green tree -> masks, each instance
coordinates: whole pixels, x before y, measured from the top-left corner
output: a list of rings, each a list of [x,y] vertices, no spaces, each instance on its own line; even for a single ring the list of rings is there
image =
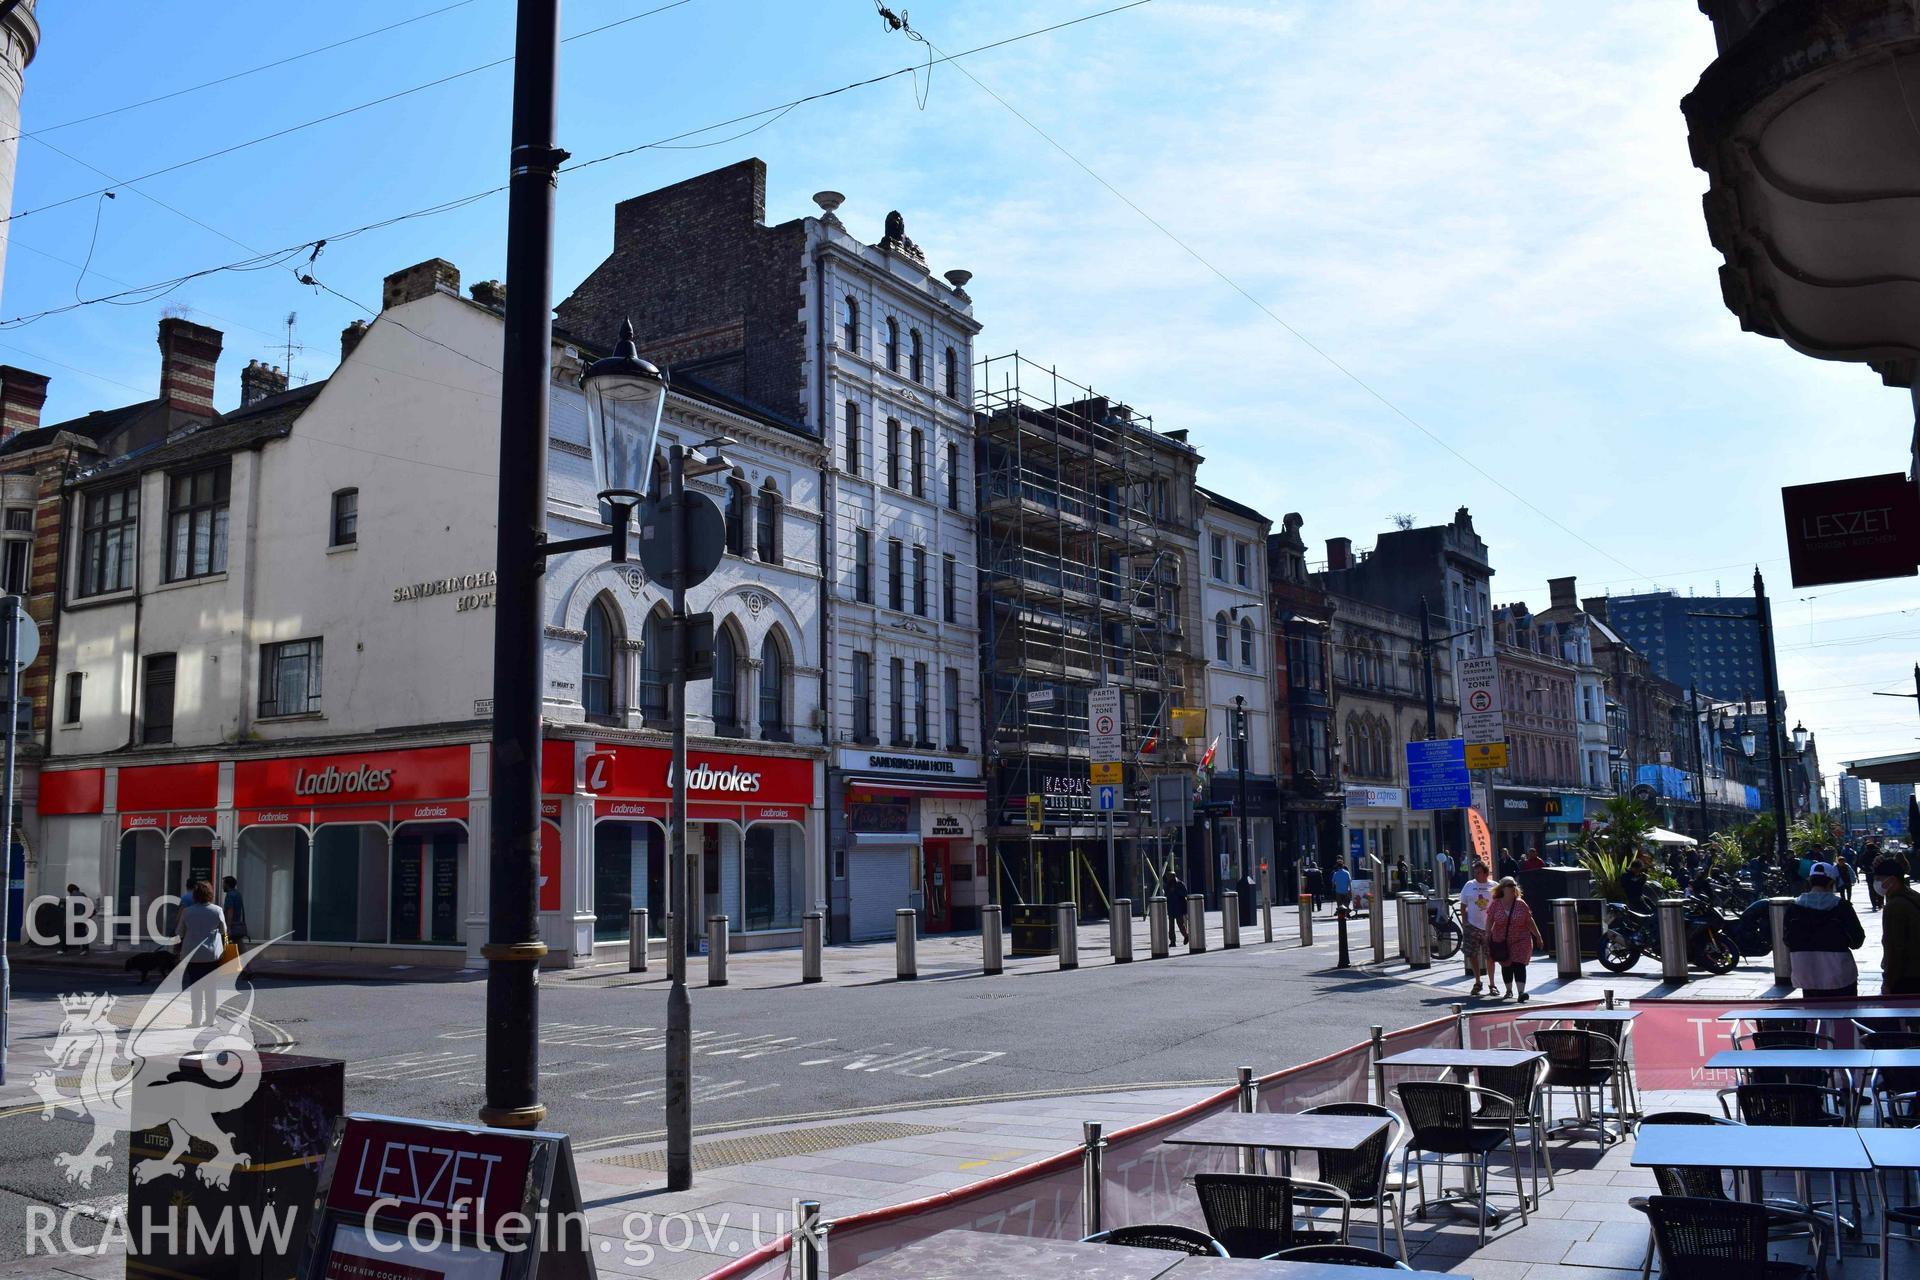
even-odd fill
[[[1579,837],[1578,845],[1581,864],[1589,871],[1594,893],[1611,900],[1623,898],[1625,878],[1640,858],[1652,852],[1651,834],[1657,825],[1649,808],[1630,796],[1614,796],[1606,802],[1596,826]]]

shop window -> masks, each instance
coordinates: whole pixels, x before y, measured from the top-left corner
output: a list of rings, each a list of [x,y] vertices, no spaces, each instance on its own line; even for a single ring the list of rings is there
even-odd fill
[[[791,741],[785,713],[787,669],[785,653],[776,634],[770,633],[762,644],[758,695],[760,732],[763,739],[774,741]]]
[[[740,716],[738,651],[732,631],[725,626],[715,628],[712,678],[711,683],[712,715],[717,733],[737,737],[742,731]]]
[[[649,614],[643,622],[639,680],[639,708],[644,718],[651,720],[663,720],[669,715],[666,676],[668,622],[658,611]]]
[[[82,531],[78,595],[87,596],[132,588],[137,560],[137,524],[138,494],[136,486],[130,485],[118,489],[87,494],[82,499]]]
[[[163,744],[173,741],[176,654],[149,654],[143,661],[141,732],[141,742],[147,744]]]
[[[761,489],[755,515],[755,530],[756,558],[765,564],[781,564],[779,537],[781,498],[773,479],[768,479]]]
[[[597,723],[614,724],[624,719],[624,707],[618,669],[618,625],[605,599],[597,599],[589,605],[585,620],[585,639],[582,650],[582,701],[587,717]]]
[[[337,491],[332,495],[330,525],[330,546],[337,547],[357,544],[357,516],[358,488],[349,488]]]
[[[308,908],[309,842],[306,830],[296,827],[249,827],[240,833],[233,873],[237,880],[248,934],[257,940],[290,936],[297,941],[307,939]]]
[[[389,924],[388,832],[385,827],[372,824],[325,825],[315,832],[312,844],[309,908],[309,937],[316,942],[385,943]]]
[[[262,646],[261,685],[259,715],[265,717],[312,713],[320,711],[321,685],[322,640],[306,639]]]
[[[227,569],[230,464],[224,463],[187,474],[169,476],[168,545],[168,581],[176,581],[222,573]]]
[[[652,880],[651,864],[661,851],[659,829],[649,824],[606,821],[593,827],[594,849],[593,881],[596,942],[627,940],[630,936],[631,910],[637,907],[649,908],[649,934],[653,933],[654,916],[664,925],[663,895],[649,896]]]
[[[405,824],[395,831],[391,861],[389,941],[398,944],[458,945],[462,941],[467,854],[467,831],[456,823]]]
[[[744,842],[742,877],[742,912],[745,932],[797,928],[802,914],[805,886],[803,833],[793,825],[758,824],[747,829]]]

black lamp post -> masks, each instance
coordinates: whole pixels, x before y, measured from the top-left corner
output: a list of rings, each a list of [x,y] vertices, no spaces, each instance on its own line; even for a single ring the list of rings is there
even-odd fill
[[[1250,814],[1248,806],[1247,781],[1248,756],[1250,750],[1247,721],[1246,700],[1243,695],[1235,695],[1233,700],[1235,712],[1234,731],[1237,759],[1237,815],[1239,858],[1243,879],[1252,875],[1250,831]]]

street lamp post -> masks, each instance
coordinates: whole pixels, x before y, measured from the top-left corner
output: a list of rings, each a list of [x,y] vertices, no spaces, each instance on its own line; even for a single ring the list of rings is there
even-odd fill
[[[1697,683],[1690,686],[1690,703],[1695,766],[1696,795],[1702,840],[1710,834],[1709,815],[1705,784],[1703,733]]]
[[[1250,812],[1248,807],[1247,778],[1248,758],[1250,749],[1245,696],[1236,694],[1233,699],[1235,710],[1235,724],[1234,731],[1237,753],[1237,772],[1238,776],[1237,817],[1240,868],[1243,878],[1252,875],[1250,829]]]

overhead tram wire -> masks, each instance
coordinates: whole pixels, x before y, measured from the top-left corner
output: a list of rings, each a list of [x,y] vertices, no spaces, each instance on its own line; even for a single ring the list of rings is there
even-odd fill
[[[1644,579],[1647,575],[1566,525],[1490,473],[1440,435],[1431,430],[1297,329],[1097,172],[962,65],[956,69],[1021,122],[1218,279],[1241,296],[1308,349],[1376,401],[1477,474],[1542,519],[1591,550]]]
[[[378,97],[150,171],[112,186],[84,191],[7,215],[3,220],[6,224],[97,196],[110,189],[121,189],[267,143],[437,87],[512,63],[515,58],[507,56]],[[634,15],[582,31],[564,38],[562,43],[583,39],[694,2],[690,0],[670,0],[670,2]]]
[[[388,217],[347,230],[233,262],[205,268],[115,293],[0,320],[0,329],[20,328],[47,318],[101,303],[131,305],[164,295],[192,281],[227,271],[251,271],[283,266],[302,253],[404,222],[448,213],[506,191],[506,183]],[[653,149],[670,149],[670,144],[766,116],[778,116],[801,106],[924,70],[916,64],[672,135],[664,138],[570,164],[561,171],[575,171]],[[1131,1],[938,58],[935,63],[951,62],[1144,5],[1151,0]]]

